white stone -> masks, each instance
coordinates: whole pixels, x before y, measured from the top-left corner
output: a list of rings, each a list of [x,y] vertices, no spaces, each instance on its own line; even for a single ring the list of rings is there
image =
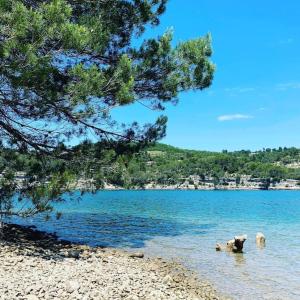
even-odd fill
[[[78,290],[80,287],[79,283],[76,281],[68,281],[66,285],[66,291],[69,293],[73,293],[73,292]]]
[[[26,298],[28,300],[39,300],[39,298],[37,296],[33,295],[27,295]]]

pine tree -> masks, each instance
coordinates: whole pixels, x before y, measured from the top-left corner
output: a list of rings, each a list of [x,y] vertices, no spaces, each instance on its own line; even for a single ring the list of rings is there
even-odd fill
[[[161,115],[154,124],[144,124],[140,126],[135,122],[124,127],[118,125],[111,117],[112,109],[138,102],[155,110],[163,110],[166,102],[176,102],[180,92],[192,89],[204,89],[210,85],[213,78],[214,66],[210,59],[212,53],[210,35],[180,43],[172,48],[172,30],[156,38],[146,39],[137,47],[136,38],[141,39],[146,28],[159,25],[159,18],[166,8],[167,0],[8,0],[0,0],[0,136],[3,147],[17,147],[22,151],[33,151],[40,154],[54,155],[58,145],[74,138],[86,136],[91,131],[100,140],[106,139],[118,142],[127,142],[131,141],[146,142],[156,141],[165,135],[167,118]],[[34,208],[33,212],[50,210],[49,201],[55,199],[61,191],[60,187],[68,180],[69,174],[61,173],[51,176],[51,183],[44,186],[42,180],[49,181],[49,177],[39,176],[39,187],[32,183],[23,190],[21,194],[31,197]],[[7,192],[8,199],[15,190],[15,186],[9,183],[11,176],[6,171],[2,180],[2,193]],[[1,204],[1,211],[12,213],[10,206],[6,208]]]

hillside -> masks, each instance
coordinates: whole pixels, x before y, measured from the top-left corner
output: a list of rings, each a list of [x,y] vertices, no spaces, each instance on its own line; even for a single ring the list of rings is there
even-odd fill
[[[84,155],[86,161],[93,161],[91,169],[92,177],[105,183],[124,188],[228,188],[271,188],[278,184],[281,188],[297,187],[300,174],[299,164],[300,160],[300,149],[292,148],[265,149],[257,152],[245,151],[227,152],[229,151],[217,152],[186,150],[159,143],[136,152],[128,153],[121,150],[114,151],[108,150],[101,150],[101,145],[88,145],[78,147],[79,152]]]
[[[163,144],[158,144],[137,150],[134,144],[131,150],[120,145],[111,151],[106,144],[100,143],[94,144],[87,142],[73,148],[73,154],[68,154],[64,147],[57,151],[59,157],[66,155],[65,159],[52,159],[47,162],[47,168],[43,167],[43,171],[49,174],[64,170],[68,171],[75,176],[83,187],[87,181],[91,182],[99,188],[103,187],[112,188],[185,188],[195,189],[232,188],[257,188],[261,189],[276,188],[297,188],[300,177],[300,149],[290,148],[266,149],[254,152],[244,150],[233,152],[224,151],[220,152],[185,150]],[[14,170],[29,175],[37,175],[42,170],[41,165],[33,155],[19,153],[12,150],[2,149],[0,160],[0,172],[4,174],[8,170]],[[7,165],[7,161],[14,162]],[[5,158],[10,155],[10,160]]]
[[[288,179],[299,180],[300,176],[299,162],[300,160],[300,150],[295,148],[289,148],[267,149],[255,152],[245,151],[228,152],[224,150],[222,153],[216,152],[185,150],[162,144],[157,144],[156,146],[150,147],[138,154],[130,161],[127,169],[127,173],[133,185],[143,186],[152,183],[163,185],[194,185],[195,188],[203,186],[209,187],[234,185],[245,186],[251,182],[257,183],[257,187],[265,188]]]

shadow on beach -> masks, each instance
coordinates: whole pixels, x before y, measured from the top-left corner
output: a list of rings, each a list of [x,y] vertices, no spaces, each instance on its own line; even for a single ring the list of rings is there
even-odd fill
[[[75,244],[65,240],[59,240],[56,234],[51,233],[47,233],[42,231],[37,230],[35,226],[25,226],[14,224],[4,224],[3,230],[2,232],[3,236],[0,242],[1,247],[7,246],[12,251],[16,254],[20,255],[29,256],[34,256],[45,259],[63,260],[65,258],[73,258],[77,259],[83,251],[90,247],[76,243]]]

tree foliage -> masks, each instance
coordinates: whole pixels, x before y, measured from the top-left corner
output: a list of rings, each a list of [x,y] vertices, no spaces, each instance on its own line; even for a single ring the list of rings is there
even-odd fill
[[[172,32],[168,31],[160,37],[147,39],[139,46],[133,46],[134,38],[139,37],[149,25],[156,26],[159,22],[159,17],[165,10],[166,0],[137,0],[131,1],[117,0],[71,0],[34,1],[24,0],[0,0],[0,127],[2,140],[16,144],[24,148],[34,148],[40,151],[46,151],[75,136],[81,136],[91,131],[101,139],[108,138],[126,140],[153,141],[165,135],[166,117],[160,117],[155,123],[139,127],[135,124],[124,129],[118,127],[110,117],[111,110],[116,107],[123,106],[136,102],[142,102],[154,109],[162,110],[165,102],[175,101],[179,92],[191,89],[204,89],[210,85],[213,77],[214,66],[209,59],[212,54],[209,35],[172,46]]]
[[[210,59],[212,53],[210,35],[172,45],[172,32],[168,31],[159,37],[146,39],[138,46],[137,37],[140,41],[145,30],[158,25],[160,16],[166,9],[167,0],[0,0],[0,138],[4,149],[2,154],[7,157],[2,168],[0,214],[8,215],[18,213],[13,209],[11,200],[17,189],[20,200],[27,199],[31,201],[29,206],[25,205],[23,216],[38,212],[51,210],[50,202],[58,198],[62,191],[67,189],[66,184],[72,175],[64,160],[69,157],[63,143],[91,134],[101,141],[107,140],[113,148],[118,143],[117,151],[125,151],[132,140],[143,145],[160,139],[165,135],[167,118],[161,115],[155,123],[138,125],[136,121],[123,127],[110,117],[112,109],[135,103],[140,103],[154,110],[163,110],[166,102],[176,102],[180,92],[192,89],[202,90],[210,85],[213,79],[214,67]],[[15,187],[15,170],[25,169],[27,173],[26,185]],[[45,158],[45,154],[53,157],[61,155],[57,160]],[[9,147],[18,148],[21,152],[10,152]],[[82,172],[91,169],[86,166],[81,168],[81,163],[79,168]],[[115,176],[115,180],[126,180]]]

